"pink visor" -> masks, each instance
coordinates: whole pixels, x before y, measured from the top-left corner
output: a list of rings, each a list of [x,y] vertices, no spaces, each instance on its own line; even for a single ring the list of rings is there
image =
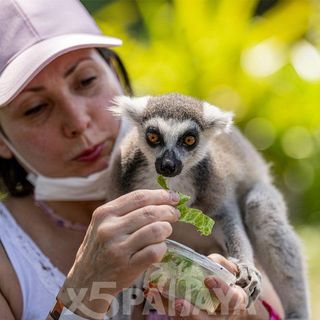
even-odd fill
[[[59,56],[67,52],[81,48],[98,47],[110,47],[122,45],[122,41],[114,37],[103,36],[92,18],[78,0],[34,0],[30,1],[22,0],[6,0],[0,2],[0,107],[4,106],[17,96],[39,71],[43,69],[46,65]]]

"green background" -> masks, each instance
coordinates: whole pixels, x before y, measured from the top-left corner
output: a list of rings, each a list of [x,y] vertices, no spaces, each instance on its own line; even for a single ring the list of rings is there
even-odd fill
[[[320,277],[318,270],[320,258],[320,158],[320,50],[320,2],[316,0],[258,1],[252,0],[142,0],[138,1],[122,0],[113,1],[101,0],[82,1],[93,15],[105,34],[121,38],[124,42],[123,47],[116,49],[124,61],[130,74],[136,95],[178,92],[194,96],[236,113],[235,122],[270,164],[275,183],[283,193],[288,204],[290,220],[301,236],[308,261],[308,265],[313,313],[313,319],[319,319]]]

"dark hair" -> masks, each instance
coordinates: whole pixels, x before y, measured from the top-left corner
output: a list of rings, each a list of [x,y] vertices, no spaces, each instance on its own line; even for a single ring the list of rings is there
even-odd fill
[[[115,73],[123,89],[125,94],[131,96],[133,95],[133,91],[129,77],[129,76],[125,67],[122,61],[117,53],[109,49],[105,48],[99,48],[97,50],[104,59]]]
[[[34,189],[33,185],[26,178],[28,174],[15,158],[7,159],[0,157],[0,191],[3,193],[7,193],[12,196],[17,197],[23,197],[32,194]],[[123,89],[125,94],[132,96],[133,92],[129,77],[127,72],[120,58],[114,51],[104,48],[99,48],[98,51],[115,73]]]

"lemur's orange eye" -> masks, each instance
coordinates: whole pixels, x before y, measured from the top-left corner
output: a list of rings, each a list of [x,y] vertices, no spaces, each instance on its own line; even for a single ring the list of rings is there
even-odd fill
[[[184,143],[189,146],[191,146],[196,142],[196,138],[193,136],[186,136],[184,139]]]
[[[150,142],[155,144],[156,143],[159,141],[159,135],[153,132],[149,132],[148,134],[147,132],[147,138]]]

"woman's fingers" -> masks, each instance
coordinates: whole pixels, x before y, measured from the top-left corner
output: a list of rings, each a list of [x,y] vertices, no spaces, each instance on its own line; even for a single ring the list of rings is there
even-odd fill
[[[180,214],[179,210],[172,206],[166,205],[149,205],[142,208],[140,208],[131,212],[126,215],[119,217],[120,222],[123,226],[123,232],[128,234],[132,233],[146,225],[157,221],[161,221],[176,222],[179,218]]]
[[[139,266],[139,268],[145,269],[151,265],[152,263],[156,263],[161,261],[165,253],[167,248],[165,243],[165,239],[172,233],[172,228],[169,222],[158,221],[144,226],[133,233],[127,237],[123,244],[127,247],[129,252],[130,256],[129,264],[133,266]]]
[[[105,211],[118,216],[126,214],[130,212],[149,205],[161,205],[165,204],[174,206],[178,204],[179,200],[179,196],[174,192],[160,189],[161,190],[137,190],[124,195],[99,207],[99,211],[101,212]]]
[[[129,249],[131,254],[133,254],[138,251],[151,244],[160,243],[164,241],[171,235],[172,231],[172,227],[170,223],[165,221],[159,221],[144,226],[128,236],[124,242],[124,245]]]
[[[215,262],[221,265],[227,269],[229,271],[235,275],[237,275],[239,271],[236,265],[232,262],[227,259],[223,256],[219,254],[210,254],[208,257]]]
[[[207,277],[205,280],[205,284],[208,288],[210,290],[215,293],[221,304],[220,308],[227,310],[245,310],[248,304],[248,296],[242,288],[238,286],[230,286],[220,279],[216,277]],[[235,275],[237,275],[239,271],[236,265],[221,255],[217,254],[210,254],[209,258],[223,266],[228,270]]]
[[[129,264],[129,269],[132,265],[135,268],[139,267],[140,270],[143,271],[150,266],[150,264],[158,262],[162,259],[167,249],[166,243],[162,242],[161,243],[151,244],[136,252],[130,257]]]
[[[221,303],[220,308],[221,313],[224,314],[231,310],[245,310],[248,304],[248,296],[242,288],[238,286],[230,286],[220,279],[216,277],[207,277],[205,280],[205,284],[210,291],[214,293],[220,302]]]

